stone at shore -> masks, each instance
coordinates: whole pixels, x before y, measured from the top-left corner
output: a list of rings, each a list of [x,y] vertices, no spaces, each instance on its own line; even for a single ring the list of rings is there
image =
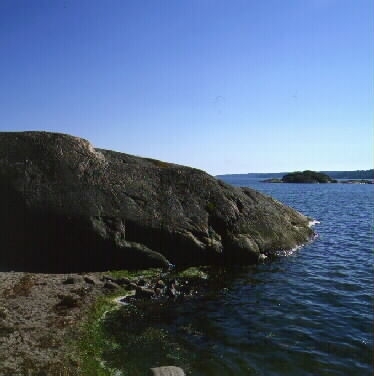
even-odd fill
[[[181,368],[173,366],[165,366],[161,367],[151,368],[150,376],[185,376],[185,374],[183,370]]]
[[[112,282],[108,281],[106,282],[105,282],[103,286],[105,289],[112,290],[116,290],[119,286]]]
[[[268,179],[262,180],[262,182],[269,183],[283,183],[283,180],[278,178],[272,178]]]
[[[106,150],[96,149],[86,140],[68,135],[44,132],[1,132],[0,137],[0,204],[2,208],[0,215],[0,240],[3,250],[0,255],[0,269],[5,270],[19,270],[53,272],[93,271],[127,268],[168,267],[171,263],[179,266],[213,264],[246,264],[258,262],[261,254],[269,254],[276,250],[289,249],[306,242],[314,234],[308,225],[308,218],[271,198],[251,189],[230,186],[199,170],[183,166]]]
[[[147,299],[152,297],[155,295],[155,291],[152,289],[139,286],[136,289],[136,298],[145,298]]]

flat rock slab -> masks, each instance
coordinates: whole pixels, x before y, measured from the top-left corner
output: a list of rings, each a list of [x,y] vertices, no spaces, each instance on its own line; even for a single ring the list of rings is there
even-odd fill
[[[151,368],[150,373],[151,376],[185,376],[185,374],[183,370],[181,368],[173,366],[162,366],[164,367]]]
[[[47,375],[73,375],[73,370],[77,368],[76,364],[70,364],[65,357],[67,354],[70,341],[78,340],[79,333],[78,326],[91,304],[100,296],[104,295],[105,291],[101,285],[87,285],[81,276],[76,274],[69,275],[63,274],[37,274],[14,272],[0,272],[0,376]],[[89,278],[99,279],[102,275],[90,273]],[[75,280],[73,284],[63,282],[67,280]],[[68,369],[67,365],[73,367]]]

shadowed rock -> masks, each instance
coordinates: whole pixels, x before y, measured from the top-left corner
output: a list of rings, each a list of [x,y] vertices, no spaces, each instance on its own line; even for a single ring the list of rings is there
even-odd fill
[[[268,254],[275,250],[288,249],[305,242],[313,235],[306,217],[273,199],[251,189],[232,187],[199,170],[187,167],[106,150],[94,149],[88,141],[68,135],[44,132],[31,132],[11,133],[0,133],[0,206],[1,243],[0,269],[55,272],[94,271],[113,269],[166,266],[170,263],[182,265],[253,263],[258,261],[260,254]]]

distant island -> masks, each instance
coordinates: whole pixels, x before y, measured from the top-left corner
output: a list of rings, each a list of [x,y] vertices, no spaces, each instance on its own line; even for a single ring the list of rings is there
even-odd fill
[[[329,176],[323,173],[313,171],[309,170],[306,170],[302,172],[300,171],[294,172],[284,175],[281,179],[277,178],[271,178],[263,181],[265,182],[274,183],[332,183],[336,183],[338,180],[333,179]]]
[[[332,178],[326,174],[308,170],[301,172],[298,171],[284,175],[282,178],[271,178],[263,180],[261,182],[272,183],[331,183],[356,184],[374,184],[374,180],[362,179],[356,179],[342,180],[338,181]]]
[[[368,170],[343,171],[317,171],[327,175],[333,179],[346,179],[355,180],[359,179],[372,180],[374,179],[374,169]],[[291,172],[281,172],[277,173],[258,173],[236,174],[229,174],[219,175],[215,177],[227,179],[228,178],[236,178],[234,179],[243,178],[247,178],[266,179],[270,180],[271,178],[276,180],[271,182],[282,182],[282,177],[290,173]]]

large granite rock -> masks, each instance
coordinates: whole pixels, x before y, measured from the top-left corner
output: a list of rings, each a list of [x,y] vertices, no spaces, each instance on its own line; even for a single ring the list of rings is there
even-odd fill
[[[222,182],[200,170],[106,150],[96,149],[86,140],[68,135],[43,132],[6,133],[0,133],[0,248],[0,270],[18,270],[59,272],[166,266],[170,263],[180,265],[251,263],[257,262],[264,255],[280,249],[288,249],[307,241],[312,235],[307,218],[294,210],[267,196],[248,188],[236,188]]]

